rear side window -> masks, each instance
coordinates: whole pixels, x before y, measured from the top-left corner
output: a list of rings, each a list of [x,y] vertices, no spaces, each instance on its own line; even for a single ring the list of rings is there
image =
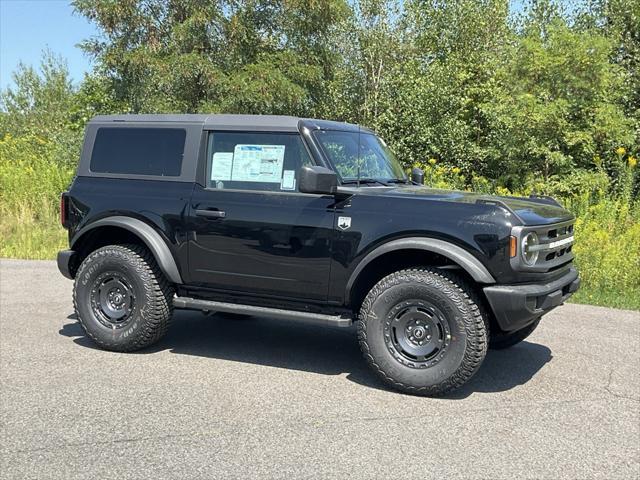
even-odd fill
[[[185,129],[161,128],[98,128],[91,157],[90,170],[97,173],[107,173],[160,176],[180,176],[185,144],[186,133]]]

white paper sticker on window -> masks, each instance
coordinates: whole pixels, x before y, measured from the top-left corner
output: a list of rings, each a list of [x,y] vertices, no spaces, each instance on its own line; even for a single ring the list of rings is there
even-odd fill
[[[231,180],[232,168],[234,155],[233,152],[217,152],[213,154],[211,172],[211,180],[216,180],[227,181]]]
[[[293,170],[285,170],[282,177],[281,186],[281,190],[294,190],[295,188],[295,171]]]
[[[233,157],[232,173],[231,178],[234,181],[263,182],[280,183],[281,181],[284,159],[285,145],[244,145],[240,144],[235,146]]]

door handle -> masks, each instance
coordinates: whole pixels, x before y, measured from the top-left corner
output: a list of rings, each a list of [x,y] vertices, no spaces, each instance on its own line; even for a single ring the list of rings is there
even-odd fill
[[[218,210],[198,209],[195,210],[195,215],[203,217],[212,218],[225,218],[226,216],[226,212]]]

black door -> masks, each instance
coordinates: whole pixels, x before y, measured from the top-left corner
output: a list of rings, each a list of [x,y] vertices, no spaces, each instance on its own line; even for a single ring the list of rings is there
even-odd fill
[[[210,134],[208,153],[207,189],[197,185],[192,196],[190,212],[189,270],[192,281],[215,289],[247,294],[276,296],[297,299],[326,300],[328,291],[330,246],[334,222],[334,197],[298,193],[296,182],[297,172],[302,165],[312,162],[298,134],[215,132]]]

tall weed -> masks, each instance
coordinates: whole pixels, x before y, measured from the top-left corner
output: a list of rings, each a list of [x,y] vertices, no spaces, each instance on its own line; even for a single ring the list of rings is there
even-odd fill
[[[2,240],[0,247],[0,256],[35,259],[51,258],[66,244],[66,233],[59,224],[59,214],[58,209],[60,193],[68,186],[73,175],[73,170],[68,166],[61,165],[55,158],[55,148],[47,140],[34,136],[16,138],[6,135],[0,142],[0,236]]]

